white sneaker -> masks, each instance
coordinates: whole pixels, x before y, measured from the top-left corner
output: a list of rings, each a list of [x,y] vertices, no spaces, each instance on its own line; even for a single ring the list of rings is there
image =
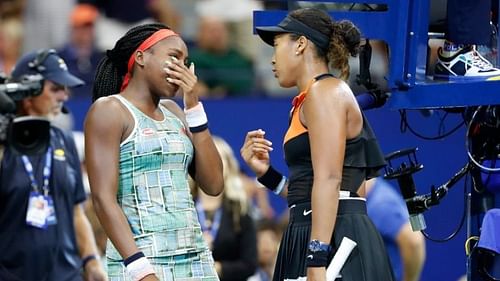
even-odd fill
[[[494,76],[500,76],[500,69],[495,68],[491,63],[479,54],[473,46],[469,46],[460,50],[454,55],[450,57],[444,57],[442,54],[442,48],[439,48],[438,53],[438,60],[435,66],[434,77],[435,80],[485,80]]]

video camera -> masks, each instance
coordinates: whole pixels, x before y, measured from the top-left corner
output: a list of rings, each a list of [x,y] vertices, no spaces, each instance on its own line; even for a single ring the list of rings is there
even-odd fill
[[[45,152],[49,144],[50,128],[50,123],[48,119],[40,117],[28,116],[16,116],[18,102],[26,98],[36,96],[42,93],[44,81],[42,75],[27,75],[14,82],[8,81],[7,77],[2,73],[0,73],[0,144],[12,147],[15,152],[22,154],[31,155]]]

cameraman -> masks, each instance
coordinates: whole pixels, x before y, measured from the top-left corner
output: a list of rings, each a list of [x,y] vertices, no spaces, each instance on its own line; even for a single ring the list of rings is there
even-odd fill
[[[74,142],[71,136],[56,128],[51,126],[49,146],[44,153],[26,156],[16,152],[9,146],[5,147],[0,173],[0,280],[27,280],[65,281],[82,280],[82,270],[86,280],[98,281],[107,279],[98,257],[98,252],[89,222],[80,204],[86,200],[81,176],[80,165]],[[82,81],[68,72],[66,64],[54,50],[41,50],[26,54],[16,64],[12,73],[12,78],[17,81],[26,75],[41,74],[45,80],[41,95],[25,98],[16,103],[16,116],[30,116],[45,117],[50,120],[61,112],[63,103],[68,97],[67,87],[82,86]]]

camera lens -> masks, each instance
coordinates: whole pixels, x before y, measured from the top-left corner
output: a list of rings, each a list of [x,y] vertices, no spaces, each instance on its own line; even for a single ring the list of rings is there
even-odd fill
[[[48,147],[50,132],[50,122],[45,118],[27,116],[15,118],[10,126],[9,143],[15,151],[21,154],[31,155],[44,153]]]

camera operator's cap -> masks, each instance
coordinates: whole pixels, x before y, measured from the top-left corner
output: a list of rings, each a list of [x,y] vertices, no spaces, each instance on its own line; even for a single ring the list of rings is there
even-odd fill
[[[291,33],[300,35],[304,36],[315,44],[315,45],[323,50],[327,50],[330,42],[330,38],[322,33],[294,18],[288,15],[276,26],[259,26],[255,28],[257,33],[263,41],[269,45],[274,46],[274,37],[279,34],[287,33]]]
[[[41,74],[45,79],[64,86],[73,87],[84,85],[86,83],[70,73],[66,64],[62,58],[57,55],[56,51],[52,49],[43,49],[38,51],[34,51],[26,54],[21,57],[13,68],[11,75],[13,80],[19,80],[26,75]]]
[[[72,12],[70,17],[70,21],[72,26],[83,26],[93,24],[97,18],[99,14],[99,13],[96,7],[92,5],[88,4],[80,4],[76,5]]]

